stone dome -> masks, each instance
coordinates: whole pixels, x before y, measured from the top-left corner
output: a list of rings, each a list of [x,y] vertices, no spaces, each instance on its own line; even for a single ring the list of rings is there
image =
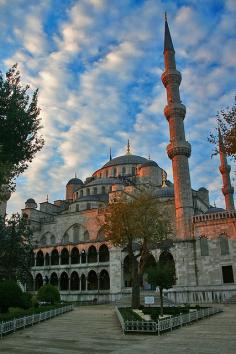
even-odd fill
[[[163,187],[165,188],[160,188],[160,189],[156,191],[155,196],[160,197],[174,197],[174,188],[172,187]]]
[[[144,167],[158,167],[158,165],[155,161],[151,160],[148,160],[148,161],[142,164],[141,167],[141,168]]]
[[[68,185],[83,185],[83,184],[82,180],[79,179],[75,177],[75,178],[70,179],[67,184]]]
[[[124,183],[120,180],[121,179],[111,177],[109,178],[97,178],[86,184],[86,188],[88,186],[105,185],[120,184]]]
[[[25,204],[29,204],[34,203],[36,204],[35,200],[32,198],[30,198],[26,200]]]
[[[126,154],[126,155],[119,156],[112,159],[105,164],[102,168],[119,165],[134,164],[143,164],[149,161],[149,160],[143,157],[135,155],[130,154]]]
[[[226,210],[222,208],[214,207],[210,207],[210,209],[209,209],[204,213],[207,214],[221,212],[225,212]]]

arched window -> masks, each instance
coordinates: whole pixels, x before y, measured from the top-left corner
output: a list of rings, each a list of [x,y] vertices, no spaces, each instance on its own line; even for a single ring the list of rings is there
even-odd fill
[[[55,243],[55,236],[53,235],[51,235],[50,240],[51,245],[54,245]]]
[[[43,246],[47,244],[47,240],[45,235],[43,236],[42,237],[40,241],[40,244]]]
[[[80,190],[80,197],[83,197],[83,190]]]
[[[57,250],[58,249],[54,249],[51,254],[51,265],[58,265],[59,263],[59,254]]]
[[[105,186],[102,186],[102,194],[106,194],[106,190]]]
[[[122,175],[123,177],[126,173],[126,168],[124,167],[122,167]]]
[[[136,174],[136,168],[134,167],[132,167],[132,176],[135,176]]]
[[[50,265],[50,258],[48,253],[46,253],[45,258],[45,265],[48,266]]]
[[[109,252],[108,247],[104,244],[100,246],[99,251],[99,262],[108,262],[109,260]]]
[[[80,260],[80,256],[79,251],[75,246],[71,251],[71,264],[78,264]]]
[[[80,208],[79,204],[76,204],[76,211],[77,213],[80,209]]]
[[[79,290],[80,286],[80,283],[78,273],[74,271],[74,273],[73,271],[70,277],[70,290]]]
[[[79,242],[80,226],[77,224],[76,223],[73,227],[73,241],[74,243],[78,243]]]
[[[88,280],[88,290],[97,290],[98,288],[98,279],[97,275],[95,271],[91,270],[88,275],[87,282]]]
[[[90,246],[88,250],[88,263],[96,263],[97,261],[97,251],[95,247],[94,246]]]
[[[229,246],[228,239],[226,235],[220,235],[219,239],[220,241],[221,256],[222,255],[228,255],[229,253]]]
[[[209,256],[209,252],[208,241],[206,237],[205,236],[201,236],[200,239],[200,244],[201,256]]]
[[[93,190],[93,194],[96,195],[97,193],[97,187],[94,187]]]
[[[106,290],[110,289],[110,278],[108,272],[106,270],[102,270],[100,273],[99,278],[99,289],[102,290]]]
[[[40,287],[43,286],[43,278],[41,274],[39,272],[36,276],[35,281],[35,289],[36,291],[39,290]]]
[[[68,290],[69,288],[69,280],[68,276],[66,272],[63,272],[60,277],[60,290]]]
[[[108,170],[106,170],[105,175],[107,179],[108,176]]]
[[[64,249],[61,251],[61,265],[69,264],[69,253],[67,249],[66,248],[62,248]]]
[[[54,272],[53,272],[50,277],[50,284],[54,286],[58,287],[58,277],[56,273]]]
[[[90,189],[88,187],[86,190],[86,194],[89,195],[90,195]]]
[[[84,233],[84,241],[89,241],[89,232],[86,230]]]
[[[175,264],[174,259],[172,255],[169,251],[164,251],[160,254],[159,261],[160,263],[165,264],[169,264],[172,268],[173,266],[173,286],[176,282]]]
[[[69,243],[69,236],[67,232],[65,232],[65,234],[63,236],[62,240],[62,244],[66,244]]]
[[[113,176],[115,177],[117,174],[117,168],[114,168],[113,171]]]
[[[41,250],[37,252],[36,259],[36,266],[44,266],[44,256],[42,251]]]
[[[86,205],[86,209],[89,210],[91,209],[91,203],[89,201]]]
[[[81,277],[81,291],[85,291],[86,289],[86,278],[84,274],[82,274]]]
[[[105,234],[104,227],[101,227],[98,232],[97,236],[97,240],[102,241],[106,240],[105,239]]]
[[[86,253],[85,250],[82,250],[81,253],[81,263],[86,263],[87,261]]]

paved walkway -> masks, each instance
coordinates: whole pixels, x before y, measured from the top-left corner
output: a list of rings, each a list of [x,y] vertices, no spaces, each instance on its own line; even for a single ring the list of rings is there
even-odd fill
[[[97,306],[87,306],[75,308],[75,310],[58,317],[17,332],[6,337],[0,342],[0,354],[45,354],[49,353],[54,354],[140,354],[208,354],[236,354],[236,305],[225,306],[225,312],[200,321],[187,327],[180,328],[159,337],[151,335],[123,335],[113,309],[112,305],[101,305]]]

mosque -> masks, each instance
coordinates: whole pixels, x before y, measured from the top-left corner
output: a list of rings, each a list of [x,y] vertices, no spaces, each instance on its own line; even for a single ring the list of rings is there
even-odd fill
[[[166,292],[170,299],[181,302],[221,302],[236,294],[236,214],[234,206],[233,191],[230,180],[230,169],[224,151],[223,142],[220,135],[220,171],[222,175],[223,185],[222,191],[225,199],[225,209],[212,207],[209,202],[209,192],[204,186],[197,190],[191,189],[191,184],[188,160],[191,154],[191,145],[185,138],[184,121],[186,110],[180,99],[179,87],[181,82],[181,73],[176,69],[175,54],[167,20],[165,24],[164,53],[165,70],[162,76],[162,81],[167,93],[167,103],[164,113],[169,124],[170,142],[167,148],[167,153],[172,162],[173,183],[167,179],[167,174],[155,161],[132,154],[129,143],[126,154],[113,158],[84,181],[76,177],[69,180],[65,189],[65,199],[48,202],[42,202],[38,208],[34,199],[28,199],[22,212],[27,216],[32,229],[35,243],[35,258],[32,270],[32,283],[28,287],[35,291],[44,283],[51,283],[59,288],[62,299],[73,301],[115,301],[130,290],[132,280],[126,251],[119,248],[115,248],[106,241],[101,221],[107,204],[125,193],[133,194],[139,187],[151,188],[156,198],[167,205],[171,213],[174,232],[173,242],[163,248],[155,248],[151,252],[156,261],[164,254],[175,263],[176,284]],[[149,285],[144,280],[143,287],[147,289]]]

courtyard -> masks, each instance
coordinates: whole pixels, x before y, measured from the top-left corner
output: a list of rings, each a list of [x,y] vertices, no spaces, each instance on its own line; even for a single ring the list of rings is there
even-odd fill
[[[180,354],[184,353],[193,354],[215,354],[219,353],[230,354],[234,354],[236,342],[235,336],[236,320],[236,305],[230,305],[224,306],[224,312],[218,315],[205,319],[186,327],[180,328],[174,331],[159,337],[150,335],[123,335],[112,305],[98,305],[94,306],[87,306],[75,307],[74,311],[61,316],[7,336],[0,343],[0,354],[29,354],[33,353],[44,354],[48,353],[59,354],[76,354],[74,353],[87,354],[140,354],[146,352],[156,354]]]

